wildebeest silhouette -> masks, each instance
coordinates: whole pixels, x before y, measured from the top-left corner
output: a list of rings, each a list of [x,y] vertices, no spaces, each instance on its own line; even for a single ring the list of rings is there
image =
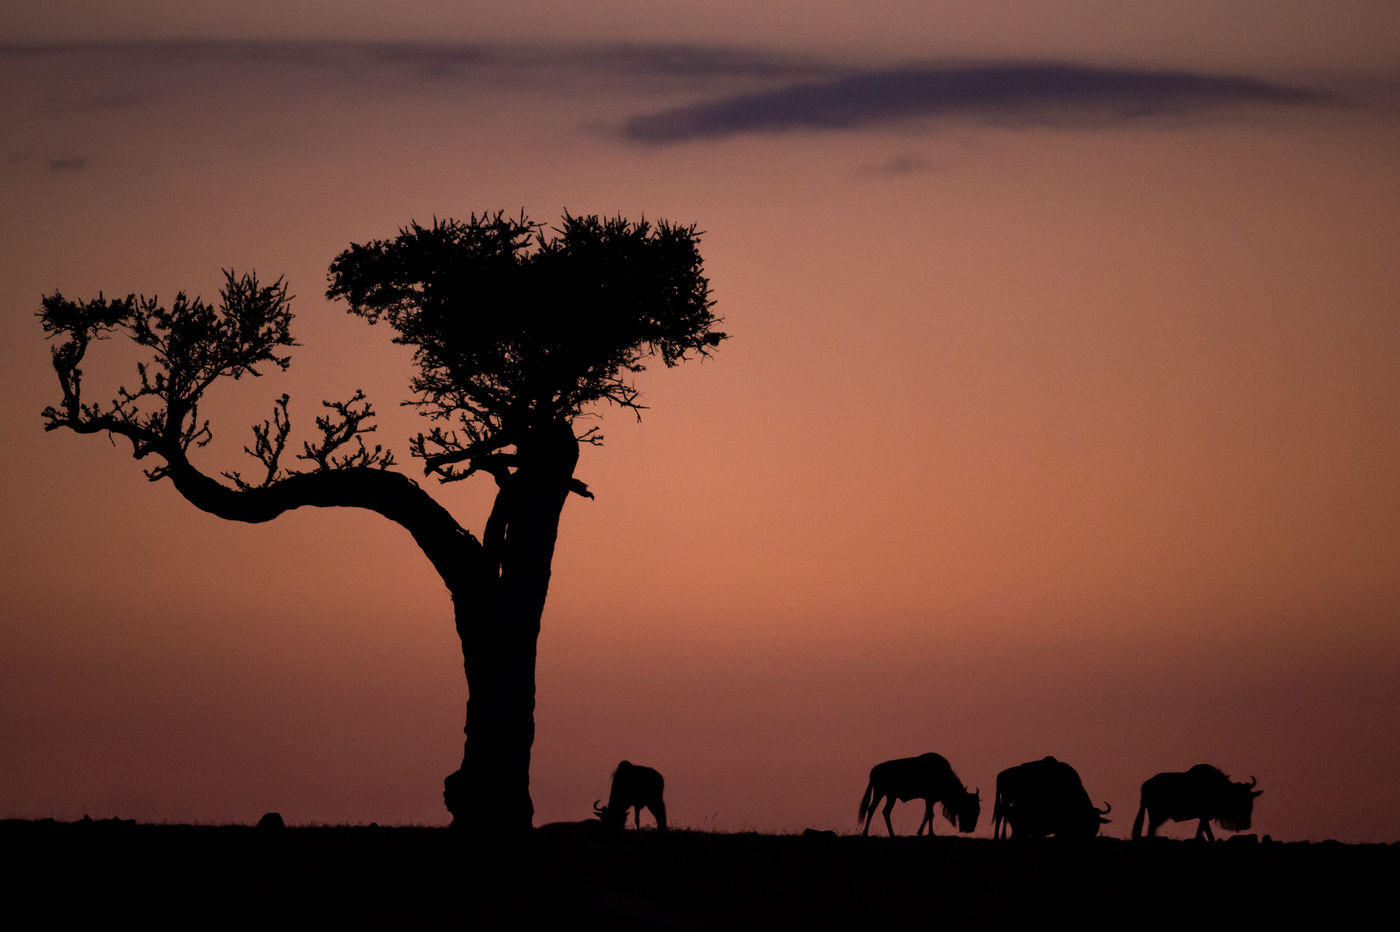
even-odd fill
[[[1038,761],[1032,761],[1003,770],[997,777],[993,814],[994,837],[1002,839],[1004,831],[1018,838],[1041,838],[1051,835],[1064,838],[1094,838],[1111,808],[1107,803],[1101,811],[1092,804],[1077,772],[1068,764],[1048,756]]]
[[[921,835],[926,827],[933,836],[933,804],[941,803],[943,816],[963,833],[974,831],[980,814],[980,794],[976,791],[968,791],[944,757],[935,753],[928,753],[915,757],[890,760],[874,766],[860,804],[858,819],[864,823],[863,836],[867,834],[876,807],[882,798],[887,800],[882,812],[889,836],[894,836],[890,815],[897,801],[923,799],[925,803],[924,815],[915,835]]]
[[[1248,783],[1233,782],[1217,767],[1199,763],[1184,772],[1162,772],[1151,777],[1142,784],[1140,806],[1134,821],[1131,834],[1133,839],[1140,839],[1145,818],[1148,837],[1154,837],[1163,822],[1199,820],[1195,837],[1215,840],[1209,824],[1212,820],[1228,831],[1245,831],[1251,828],[1253,800],[1263,792],[1255,789],[1257,782],[1252,775]]]
[[[649,809],[655,819],[658,830],[667,830],[666,813],[663,797],[664,783],[662,775],[653,768],[633,764],[622,759],[613,774],[608,804],[604,807],[595,800],[594,813],[606,827],[624,828],[628,809],[634,809],[634,826],[640,829],[640,813],[643,808]]]

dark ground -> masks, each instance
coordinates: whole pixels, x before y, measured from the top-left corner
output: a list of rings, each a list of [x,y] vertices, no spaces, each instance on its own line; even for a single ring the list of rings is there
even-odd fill
[[[899,839],[789,835],[575,831],[541,832],[509,850],[473,851],[447,829],[358,827],[284,828],[157,826],[102,821],[70,823],[12,821],[0,823],[0,924],[9,929],[104,928],[130,923],[139,928],[260,927],[274,922],[313,928],[586,928],[637,929],[864,928],[890,920],[991,929],[1029,926],[1127,929],[1396,928],[1400,894],[1400,845],[1096,840],[1090,843],[992,841],[951,837]]]

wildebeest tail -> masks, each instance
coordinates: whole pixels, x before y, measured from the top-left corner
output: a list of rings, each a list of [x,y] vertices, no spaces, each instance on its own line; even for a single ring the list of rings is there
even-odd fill
[[[873,807],[873,794],[874,792],[873,777],[868,783],[861,800],[858,818],[858,822],[863,823],[868,813]]]

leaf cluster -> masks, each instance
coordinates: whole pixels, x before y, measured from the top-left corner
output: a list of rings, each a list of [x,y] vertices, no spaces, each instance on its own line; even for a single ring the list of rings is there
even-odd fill
[[[461,478],[480,468],[497,473],[528,432],[572,419],[600,400],[639,412],[644,409],[632,379],[655,356],[671,367],[692,355],[706,355],[727,336],[717,330],[694,227],[565,215],[559,228],[548,230],[524,217],[510,218],[499,212],[462,221],[435,219],[429,227],[412,223],[391,240],[352,245],[331,263],[327,296],[347,300],[350,311],[373,322],[384,321],[396,331],[395,341],[413,347],[418,371],[412,382],[413,404],[439,423],[413,441],[412,451],[443,479]],[[580,439],[600,442],[595,429]]]

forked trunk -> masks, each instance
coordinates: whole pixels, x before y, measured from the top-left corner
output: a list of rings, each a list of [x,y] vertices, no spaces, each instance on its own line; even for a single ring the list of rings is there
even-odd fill
[[[453,815],[453,826],[485,840],[526,833],[532,828],[533,806],[529,791],[529,769],[534,727],[536,645],[550,578],[552,558],[561,514],[578,456],[578,444],[568,423],[535,434],[518,448],[519,467],[500,488],[484,542],[489,559],[484,575],[454,588],[454,605],[469,692],[462,767],[444,780],[444,802]]]

